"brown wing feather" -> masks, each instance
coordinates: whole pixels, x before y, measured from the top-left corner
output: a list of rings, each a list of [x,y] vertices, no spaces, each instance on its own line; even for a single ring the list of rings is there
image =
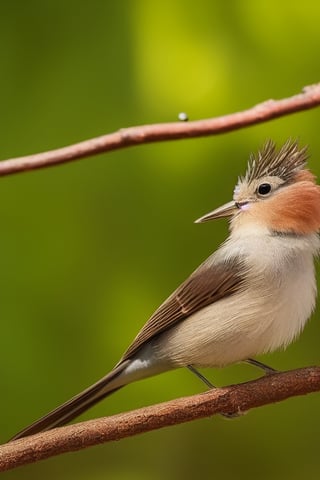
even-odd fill
[[[234,259],[226,262],[216,264],[209,258],[160,306],[147,322],[138,334],[123,356],[121,362],[130,358],[147,342],[180,321],[206,306],[234,293],[240,288],[243,279],[240,274],[242,262],[238,259]]]

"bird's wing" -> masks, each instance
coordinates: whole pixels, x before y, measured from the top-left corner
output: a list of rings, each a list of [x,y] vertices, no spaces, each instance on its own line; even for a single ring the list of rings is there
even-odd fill
[[[188,316],[206,306],[236,292],[241,286],[243,279],[240,273],[241,269],[241,260],[233,260],[222,264],[209,259],[204,263],[158,308],[137,336],[116,367],[106,376],[90,387],[20,432],[13,438],[16,439],[65,424],[82,413],[103,398],[121,387],[121,384],[114,383],[130,362],[131,357],[148,341]]]
[[[210,257],[159,307],[143,327],[138,334],[121,359],[120,363],[130,358],[148,341],[202,308],[238,291],[243,282],[243,277],[240,273],[242,263],[240,259],[233,259],[226,262],[214,263]]]

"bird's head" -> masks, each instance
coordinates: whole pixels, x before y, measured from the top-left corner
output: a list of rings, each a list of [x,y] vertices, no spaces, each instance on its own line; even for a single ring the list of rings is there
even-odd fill
[[[283,233],[306,234],[320,231],[320,187],[316,184],[314,175],[305,168],[308,156],[306,147],[300,148],[296,142],[289,140],[278,151],[273,141],[268,141],[257,155],[251,155],[245,177],[240,177],[234,191],[233,200],[198,219],[195,223],[200,223],[218,218],[231,217],[231,230],[243,225],[262,225],[274,232]]]

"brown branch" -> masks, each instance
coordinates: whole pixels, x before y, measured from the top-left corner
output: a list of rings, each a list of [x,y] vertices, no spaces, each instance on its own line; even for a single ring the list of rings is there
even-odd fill
[[[161,428],[211,416],[220,413],[241,413],[253,408],[281,401],[291,397],[320,391],[320,367],[309,367],[291,371],[273,374],[250,382],[212,390],[204,393],[171,401],[121,414],[54,429],[48,432],[38,434],[5,444],[0,447],[0,471],[8,470],[67,452],[76,451],[91,446],[116,440]]]
[[[239,129],[303,110],[314,108],[320,104],[320,83],[304,88],[300,94],[282,100],[268,100],[247,110],[219,117],[199,121],[166,123],[124,128],[116,132],[88,140],[69,146],[37,154],[0,161],[0,176],[3,176],[25,171],[43,168],[76,160],[85,157],[140,144],[169,140],[215,135]]]

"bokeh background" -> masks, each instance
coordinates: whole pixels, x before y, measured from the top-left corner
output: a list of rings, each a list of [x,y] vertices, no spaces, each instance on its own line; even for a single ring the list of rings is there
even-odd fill
[[[3,442],[14,433],[105,374],[118,359],[149,315],[188,274],[222,242],[228,232],[225,221],[195,226],[194,219],[230,199],[238,175],[244,172],[248,155],[270,137],[280,144],[290,136],[310,145],[310,167],[320,175],[319,110],[312,110],[221,136],[147,145],[85,159],[68,165],[0,179],[0,240],[1,396],[0,435]],[[132,125],[176,120],[179,112],[186,111],[192,120],[239,111],[267,99],[284,97],[297,93],[303,86],[319,81],[319,32],[320,6],[314,1],[297,2],[262,1],[174,0],[65,1],[15,0],[0,4],[0,82],[1,128],[0,155],[2,159],[56,148]],[[3,479],[91,479],[192,479],[196,476],[231,479],[319,479],[319,394],[258,409],[233,422],[215,417],[70,454],[3,474]],[[188,372],[181,370],[131,385],[92,409],[81,418],[94,418],[202,391],[204,386]],[[299,341],[283,352],[267,356],[264,360],[280,370],[320,363],[320,312],[318,308]],[[255,377],[260,373],[243,364],[216,371],[205,371],[215,384],[222,385]]]

